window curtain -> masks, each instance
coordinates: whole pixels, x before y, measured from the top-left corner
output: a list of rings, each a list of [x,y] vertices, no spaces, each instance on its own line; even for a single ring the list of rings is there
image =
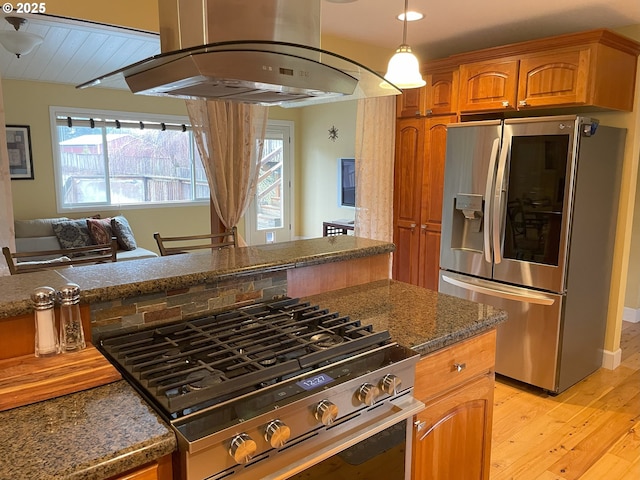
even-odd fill
[[[213,100],[196,99],[186,101],[187,108],[198,150],[201,156],[209,185],[213,204],[218,216],[227,229],[236,226],[246,210],[255,193],[259,172],[267,120],[268,107],[256,105]],[[243,238],[238,237],[239,245],[247,245]]]
[[[8,246],[11,251],[15,251],[14,224],[13,210],[10,177],[9,163],[6,138],[5,119],[1,79],[0,77],[0,246]],[[0,256],[0,276],[10,275],[4,256]]]
[[[356,207],[354,233],[358,236],[389,242],[393,241],[393,188],[395,137],[395,95],[358,100],[356,123]]]

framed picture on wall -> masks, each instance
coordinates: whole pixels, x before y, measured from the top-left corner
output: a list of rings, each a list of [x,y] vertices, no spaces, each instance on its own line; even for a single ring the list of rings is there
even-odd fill
[[[34,179],[32,155],[31,151],[30,126],[6,125],[6,132],[10,177],[12,179]]]

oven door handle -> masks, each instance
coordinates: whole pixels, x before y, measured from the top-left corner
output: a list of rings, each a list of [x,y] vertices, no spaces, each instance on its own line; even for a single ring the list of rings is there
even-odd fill
[[[355,431],[346,432],[317,448],[312,449],[311,453],[300,457],[296,455],[293,460],[287,459],[286,466],[261,477],[265,480],[281,480],[301,472],[318,463],[341,452],[347,448],[367,439],[373,435],[408,419],[425,409],[425,404],[417,400],[411,395],[405,395],[390,401],[395,408],[391,414],[380,413],[373,421],[367,422],[366,426]],[[247,468],[247,473],[253,476],[256,472],[250,473],[252,468]]]

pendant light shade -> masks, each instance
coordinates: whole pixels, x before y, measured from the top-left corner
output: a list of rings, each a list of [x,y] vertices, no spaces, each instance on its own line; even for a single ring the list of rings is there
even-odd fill
[[[5,20],[13,26],[15,30],[10,30],[0,31],[0,43],[5,49],[14,54],[15,54],[18,59],[22,55],[30,53],[36,46],[42,43],[43,38],[37,35],[19,30],[21,26],[27,23],[27,19],[16,17],[6,17]]]
[[[388,64],[387,72],[385,75],[385,80],[401,89],[406,89],[422,87],[426,84],[422,77],[418,60],[412,52],[411,47],[406,44],[408,0],[405,0],[405,4],[403,26],[403,42],[398,48]]]

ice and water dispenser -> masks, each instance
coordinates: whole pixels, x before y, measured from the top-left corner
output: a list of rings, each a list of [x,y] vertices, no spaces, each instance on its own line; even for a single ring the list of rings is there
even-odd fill
[[[454,196],[454,209],[452,231],[452,242],[451,247],[455,249],[470,250],[481,252],[483,251],[483,227],[484,205],[483,196],[479,194],[470,194],[460,193]]]

